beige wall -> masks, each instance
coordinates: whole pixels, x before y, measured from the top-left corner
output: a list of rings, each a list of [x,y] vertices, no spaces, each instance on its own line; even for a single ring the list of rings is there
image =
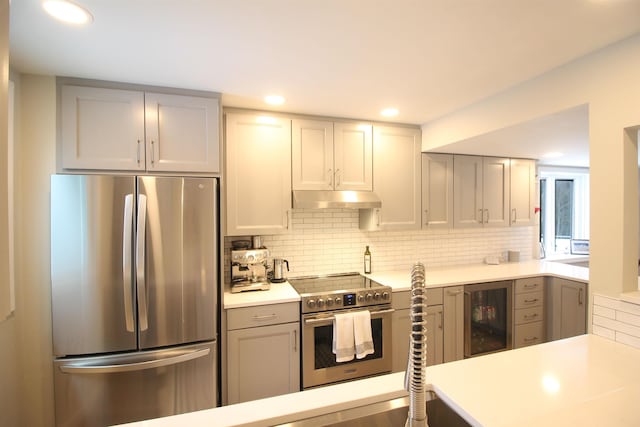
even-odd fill
[[[591,181],[590,229],[591,249],[590,274],[591,290],[602,294],[616,296],[621,292],[637,290],[638,228],[638,187],[636,155],[637,137],[635,126],[640,125],[640,36],[635,36],[601,51],[573,62],[533,80],[465,109],[423,126],[423,150],[440,148],[448,144],[578,105],[589,104],[590,163]]]
[[[52,426],[54,421],[53,404],[51,322],[50,293],[50,232],[49,201],[50,175],[55,173],[56,99],[55,77],[46,76],[21,75],[17,89],[19,107],[16,119],[18,123],[18,134],[15,151],[15,240],[16,281],[19,285],[16,290],[16,315],[18,327],[21,370],[21,426]]]
[[[4,172],[0,177],[0,425],[10,427],[19,425],[18,398],[19,386],[19,355],[16,351],[17,343],[17,324],[15,316],[5,317],[9,312],[9,256],[7,187],[8,177]],[[9,33],[8,29],[9,15],[9,0],[0,0],[0,171],[8,171],[8,125],[7,94],[9,65]]]

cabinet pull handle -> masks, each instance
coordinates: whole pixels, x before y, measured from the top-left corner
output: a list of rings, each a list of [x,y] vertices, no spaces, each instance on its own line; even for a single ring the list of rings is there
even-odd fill
[[[136,157],[137,163],[139,166],[141,162],[140,149],[140,144],[141,142],[139,138],[137,141],[137,148]]]
[[[254,315],[252,318],[252,320],[257,321],[265,321],[274,319],[278,316],[274,313],[266,315]]]
[[[293,330],[295,331],[292,331],[293,337],[293,352],[296,353],[297,351],[297,330]]]
[[[525,337],[524,340],[526,342],[530,342],[535,341],[539,339],[539,338],[535,336],[533,337],[527,337],[529,338]]]
[[[534,284],[525,284],[524,287],[526,289],[532,289],[537,287],[539,285],[536,283]]]
[[[443,329],[443,311],[440,311],[440,316],[439,329]]]
[[[478,210],[480,214],[480,219],[479,223],[482,224],[484,220],[483,209],[478,209]]]
[[[583,290],[581,287],[579,290],[579,296],[578,301],[579,305],[583,305]]]
[[[525,298],[524,303],[529,304],[537,302],[539,300],[536,298],[532,299],[526,299]]]
[[[154,150],[155,152],[154,144],[154,140],[151,140],[151,164],[153,165],[155,162],[155,155]]]
[[[512,224],[515,224],[517,219],[517,213],[516,208],[513,208],[512,211]]]
[[[340,169],[336,169],[336,188],[337,188],[341,186],[341,173]]]
[[[290,210],[287,210],[284,215],[284,221],[285,229],[288,230],[289,230],[290,226],[290,217],[289,219],[290,214]]]
[[[527,320],[536,318],[539,315],[536,313],[529,315],[524,315],[524,319]]]
[[[428,226],[429,224],[429,211],[427,208],[425,211],[424,209],[425,216],[425,220],[424,225]]]
[[[489,214],[489,209],[485,209],[486,215],[486,220],[483,222],[486,224],[490,223],[489,222],[490,217]]]
[[[332,168],[328,169],[329,180],[328,185],[331,190],[333,187],[333,185],[334,177],[332,173]]]
[[[381,223],[381,216],[380,209],[376,209],[377,223],[377,227],[379,227]]]

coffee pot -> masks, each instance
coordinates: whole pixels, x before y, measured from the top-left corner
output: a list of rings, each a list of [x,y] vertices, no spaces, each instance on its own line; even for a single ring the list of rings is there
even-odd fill
[[[271,281],[275,283],[281,283],[286,281],[284,269],[284,265],[286,264],[286,270],[289,271],[289,267],[288,260],[281,258],[273,258],[273,277]]]

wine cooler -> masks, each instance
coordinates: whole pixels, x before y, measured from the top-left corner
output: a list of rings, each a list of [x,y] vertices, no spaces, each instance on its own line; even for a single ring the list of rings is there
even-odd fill
[[[512,349],[512,281],[506,281],[469,285],[465,286],[464,332],[465,336],[464,345],[464,354],[465,358]]]

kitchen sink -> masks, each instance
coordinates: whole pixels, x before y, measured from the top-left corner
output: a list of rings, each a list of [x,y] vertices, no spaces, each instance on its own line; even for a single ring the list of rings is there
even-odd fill
[[[409,397],[404,397],[373,404],[339,411],[280,425],[279,427],[314,427],[325,426],[348,427],[404,427],[407,418],[409,406]],[[428,427],[465,427],[470,425],[461,417],[440,399],[436,397],[427,402]]]

